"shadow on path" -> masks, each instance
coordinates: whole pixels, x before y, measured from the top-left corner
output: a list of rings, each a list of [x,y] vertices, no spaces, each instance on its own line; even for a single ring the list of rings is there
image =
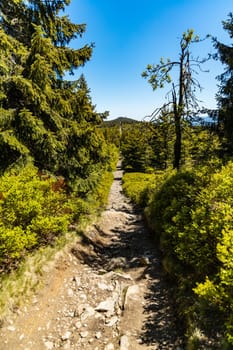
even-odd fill
[[[121,271],[130,275],[136,283],[143,281],[146,286],[146,291],[144,297],[144,313],[143,317],[144,321],[143,327],[138,335],[139,342],[145,348],[150,346],[154,349],[167,350],[171,349],[178,350],[184,349],[183,344],[183,328],[177,321],[175,317],[175,312],[171,302],[169,287],[162,270],[159,253],[156,249],[140,214],[122,193],[121,183],[122,177],[122,173],[119,169],[115,174],[115,180],[112,187],[110,195],[110,202],[107,209],[103,214],[100,223],[92,227],[82,239],[82,248],[73,249],[73,253],[86,264],[103,273],[110,271]]]

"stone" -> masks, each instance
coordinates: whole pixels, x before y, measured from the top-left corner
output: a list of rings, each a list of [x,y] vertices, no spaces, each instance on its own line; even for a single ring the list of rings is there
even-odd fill
[[[100,332],[96,332],[95,337],[96,339],[100,339],[102,337],[102,333]]]
[[[116,272],[115,271],[115,275],[118,277],[122,277],[120,278],[124,279],[133,281],[133,278],[129,275],[124,273]]]
[[[109,263],[108,266],[109,269],[114,270],[119,268],[123,268],[127,265],[127,261],[125,257],[118,257],[116,258],[112,258]]]
[[[128,306],[129,308],[130,300],[137,300],[139,297],[140,289],[138,285],[132,285],[128,287],[125,295],[124,305],[124,309],[126,309]]]
[[[89,306],[88,306],[81,316],[81,320],[83,321],[90,317],[94,316],[95,312],[95,309]]]
[[[107,300],[100,302],[98,306],[95,309],[96,311],[101,312],[105,312],[114,313],[115,301],[113,299],[109,298]]]
[[[70,287],[67,291],[68,298],[69,297],[73,297],[74,295],[74,293],[72,289]]]
[[[117,316],[113,316],[113,317],[108,320],[107,320],[106,324],[108,327],[112,327],[114,325],[118,322],[118,317]]]
[[[80,332],[80,334],[81,338],[85,338],[88,337],[89,332],[87,331],[82,331],[84,332]]]
[[[8,326],[7,328],[8,330],[13,332],[17,330],[16,329],[14,326]]]
[[[71,332],[69,331],[65,332],[61,337],[62,340],[64,341],[68,340],[71,336]]]
[[[75,276],[74,275],[73,280],[76,284],[77,287],[80,287],[81,283],[81,278],[77,276]]]
[[[114,350],[114,346],[111,342],[110,344],[107,344],[104,349],[105,350]]]
[[[83,300],[83,301],[87,300],[87,298],[86,294],[83,293],[79,295],[79,298]]]
[[[110,285],[110,286],[105,283],[101,282],[98,283],[98,288],[102,290],[113,291],[113,289],[114,289],[112,285]]]
[[[129,348],[129,344],[130,346],[128,336],[124,335],[123,335],[120,340],[120,350],[128,350]]]
[[[142,266],[146,266],[150,265],[150,261],[148,257],[144,256],[143,256],[141,257],[140,258],[140,263]]]
[[[82,323],[79,321],[78,320],[75,324],[75,328],[76,328],[78,329],[82,327]]]
[[[74,311],[74,316],[77,317],[78,317],[90,306],[87,304],[80,304],[76,307],[78,308]]]
[[[46,350],[51,350],[55,347],[54,346],[53,342],[49,341],[48,341],[44,342],[44,343]]]

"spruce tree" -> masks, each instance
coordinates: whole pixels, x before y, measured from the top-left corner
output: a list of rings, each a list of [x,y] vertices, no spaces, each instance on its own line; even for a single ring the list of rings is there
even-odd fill
[[[67,16],[60,16],[60,12],[71,1],[30,1],[10,0],[10,11],[6,1],[1,2],[1,32],[9,43],[14,42],[15,53],[9,44],[9,48],[0,47],[4,54],[0,66],[4,66],[6,59],[11,61],[6,63],[7,69],[1,76],[1,83],[2,107],[6,112],[1,120],[6,119],[10,133],[21,146],[21,151],[28,153],[33,157],[37,166],[41,169],[46,169],[64,176],[72,182],[78,177],[85,180],[96,170],[101,166],[101,162],[106,161],[106,150],[103,138],[97,126],[105,115],[99,115],[92,104],[88,87],[83,75],[76,81],[68,81],[64,79],[67,73],[73,74],[74,70],[83,65],[90,59],[92,51],[92,45],[88,45],[76,50],[69,47],[71,40],[81,36],[85,30],[85,25],[73,24]],[[6,118],[8,112],[11,111],[11,118]],[[15,156],[7,164],[15,161]],[[15,69],[10,68],[12,61]],[[8,50],[12,51],[10,56]],[[13,27],[9,24],[13,22]]]
[[[225,68],[224,73],[217,77],[220,83],[217,99],[219,104],[220,109],[219,120],[223,125],[224,135],[226,137],[228,150],[232,153],[233,149],[233,47],[219,42],[215,37],[214,41],[214,45],[218,52],[215,56],[215,58],[220,60],[224,64]],[[233,15],[231,12],[227,21],[223,21],[223,27],[229,34],[230,38],[233,38]]]

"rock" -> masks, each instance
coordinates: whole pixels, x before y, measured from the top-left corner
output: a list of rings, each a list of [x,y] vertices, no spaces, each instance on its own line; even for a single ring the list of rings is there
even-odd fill
[[[71,336],[72,333],[69,331],[65,332],[61,337],[62,340],[64,341],[68,340]]]
[[[114,270],[118,268],[123,268],[127,265],[127,261],[125,257],[118,257],[116,258],[112,258],[108,265],[108,268],[112,270]]]
[[[105,350],[114,350],[114,346],[111,342],[110,344],[107,344],[104,349]]]
[[[128,350],[129,348],[129,340],[127,336],[125,335],[123,335],[120,340],[120,350]]]
[[[79,321],[75,323],[75,328],[79,329],[80,328],[82,327],[82,323]]]
[[[138,285],[132,285],[128,287],[125,295],[124,305],[124,309],[126,309],[128,306],[129,308],[130,300],[137,300],[139,297],[140,290]]]
[[[141,257],[140,258],[140,263],[142,266],[146,266],[150,265],[150,261],[148,257],[144,256],[143,256]]]
[[[12,332],[16,331],[16,328],[13,326],[8,326],[7,329]]]
[[[115,301],[113,299],[109,298],[108,299],[104,301],[99,303],[99,304],[95,309],[96,311],[101,312],[105,312],[114,313]]]
[[[83,312],[84,314],[84,311],[90,306],[87,304],[80,304],[80,306],[79,304],[77,308],[74,312],[74,315],[75,317],[79,317]]]
[[[74,293],[72,289],[70,287],[67,291],[68,298],[69,297],[73,297],[74,295]]]
[[[53,342],[49,341],[45,341],[47,342],[44,342],[45,347],[47,350],[51,350],[55,347],[54,346]]]
[[[86,308],[86,309],[81,316],[81,319],[82,321],[86,320],[89,316],[90,317],[94,316],[95,312],[95,309],[89,306],[89,307]]]
[[[79,298],[83,300],[83,301],[87,300],[87,298],[86,294],[83,293],[79,295]]]
[[[129,275],[124,273],[116,272],[115,271],[115,275],[118,277],[120,277],[124,279],[133,281],[133,278]]]
[[[81,338],[86,338],[88,336],[89,332],[88,331],[84,331],[80,333]]]
[[[118,317],[117,316],[113,316],[111,319],[107,320],[106,324],[108,327],[112,327],[114,325],[118,322]]]
[[[100,332],[96,332],[95,337],[96,339],[100,339],[102,337],[102,333]]]
[[[76,276],[75,277],[74,275],[73,280],[76,284],[77,287],[80,287],[81,283],[81,278]]]
[[[108,285],[102,282],[99,282],[98,284],[98,288],[102,290],[111,291],[113,291],[114,287],[112,285]]]

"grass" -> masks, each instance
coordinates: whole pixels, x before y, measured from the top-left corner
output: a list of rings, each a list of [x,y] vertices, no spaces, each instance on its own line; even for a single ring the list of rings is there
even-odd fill
[[[3,323],[12,312],[16,312],[18,308],[31,299],[35,291],[36,290],[43,285],[43,280],[42,276],[47,272],[51,271],[59,257],[63,255],[67,252],[77,239],[77,235],[74,231],[61,235],[56,241],[55,246],[47,246],[38,250],[31,255],[26,257],[23,262],[17,270],[13,271],[9,274],[4,276],[0,279],[0,323]]]

